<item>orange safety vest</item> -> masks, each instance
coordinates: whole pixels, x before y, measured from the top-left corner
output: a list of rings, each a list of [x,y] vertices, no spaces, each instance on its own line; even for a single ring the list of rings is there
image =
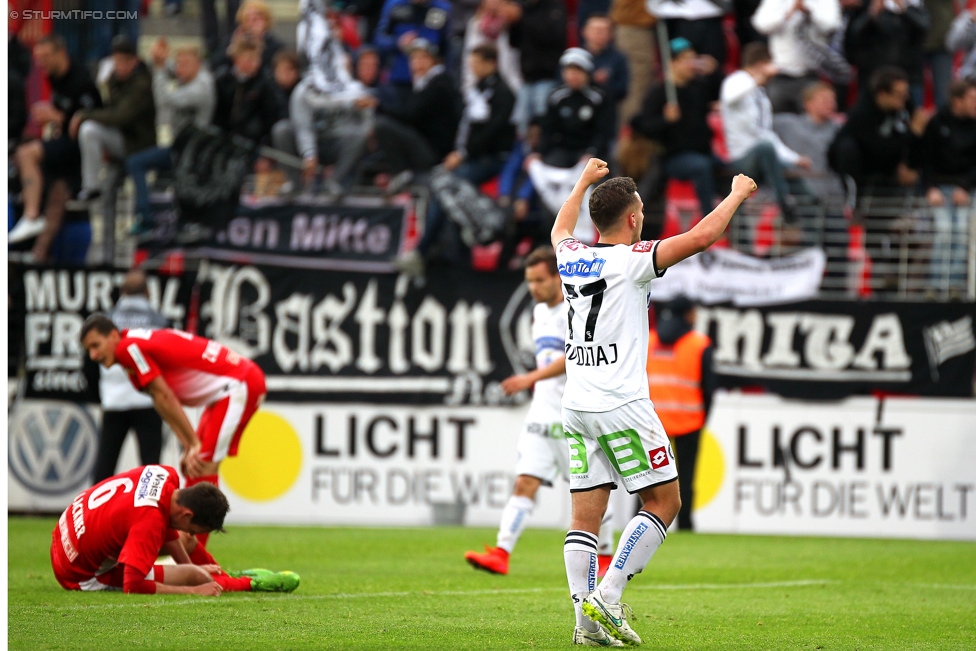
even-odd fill
[[[703,395],[701,387],[701,367],[703,351],[712,344],[708,336],[694,331],[685,334],[673,345],[660,344],[656,331],[650,331],[647,369],[650,397],[668,436],[678,436],[700,430],[705,422]]]

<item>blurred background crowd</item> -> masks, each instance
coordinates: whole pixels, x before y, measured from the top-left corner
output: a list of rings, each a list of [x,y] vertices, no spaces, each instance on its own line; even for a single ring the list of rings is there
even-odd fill
[[[232,144],[234,155],[205,159],[207,184],[237,197],[328,197],[339,204],[357,194],[423,193],[420,242],[395,261],[400,270],[420,275],[432,265],[480,265],[494,268],[513,266],[534,246],[547,241],[555,210],[545,197],[576,164],[594,155],[609,161],[614,172],[636,178],[646,205],[647,239],[686,229],[725,195],[731,175],[742,172],[757,179],[763,193],[730,229],[728,244],[756,256],[779,256],[809,245],[824,248],[829,262],[825,288],[856,295],[888,292],[945,299],[971,297],[976,179],[976,0],[300,0],[199,0],[21,0],[18,20],[8,20],[9,87],[10,241],[28,261],[84,262],[89,256],[93,215],[112,213],[124,202],[125,234],[144,245],[156,238],[150,196],[200,162],[200,142],[218,137]],[[492,241],[473,243],[460,236],[454,209],[427,188],[466,181],[490,197],[505,219]]]

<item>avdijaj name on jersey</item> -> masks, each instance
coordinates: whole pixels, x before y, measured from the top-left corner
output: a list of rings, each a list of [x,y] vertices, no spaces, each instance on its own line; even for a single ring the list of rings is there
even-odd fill
[[[564,263],[558,264],[558,271],[561,277],[599,277],[607,260],[600,258],[595,258],[591,260],[580,259]]]
[[[607,350],[601,345],[591,346],[566,344],[566,362],[575,361],[577,366],[595,366],[615,364],[618,360],[617,344],[613,343],[608,345]],[[609,350],[609,357],[606,351]]]

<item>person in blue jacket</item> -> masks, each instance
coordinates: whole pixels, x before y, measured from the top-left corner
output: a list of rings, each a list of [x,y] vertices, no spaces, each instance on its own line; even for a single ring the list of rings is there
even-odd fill
[[[449,44],[449,23],[450,3],[443,0],[386,0],[374,37],[374,43],[390,72],[388,82],[408,95],[412,86],[412,80],[408,62],[408,49],[412,41],[417,38],[422,38],[434,45],[442,57],[446,57]]]

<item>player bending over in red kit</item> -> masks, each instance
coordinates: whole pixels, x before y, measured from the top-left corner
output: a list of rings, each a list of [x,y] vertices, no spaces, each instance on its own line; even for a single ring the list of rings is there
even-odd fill
[[[184,451],[180,465],[189,487],[201,481],[217,485],[219,464],[227,456],[236,456],[241,434],[266,395],[265,376],[256,364],[214,341],[174,329],[151,330],[141,329],[119,330],[111,320],[101,315],[93,315],[86,320],[81,331],[81,341],[91,360],[108,368],[117,363],[123,367],[135,388],[152,396],[154,407],[179,438]],[[204,408],[197,430],[193,429],[184,411],[183,406]],[[206,536],[198,537],[206,544]]]
[[[291,572],[273,573],[263,570],[240,576],[225,574],[200,544],[196,548],[211,562],[198,565],[192,564],[180,540],[180,532],[203,534],[222,530],[224,518],[229,508],[226,498],[218,488],[207,482],[179,490],[179,478],[174,467],[152,465],[137,468],[102,481],[78,495],[63,513],[52,533],[51,560],[56,579],[64,589],[88,591],[120,589],[127,593],[148,594],[195,594],[218,596],[224,591],[262,591],[291,592],[299,586],[299,577]],[[156,561],[160,553],[172,555],[177,565],[157,565]]]

